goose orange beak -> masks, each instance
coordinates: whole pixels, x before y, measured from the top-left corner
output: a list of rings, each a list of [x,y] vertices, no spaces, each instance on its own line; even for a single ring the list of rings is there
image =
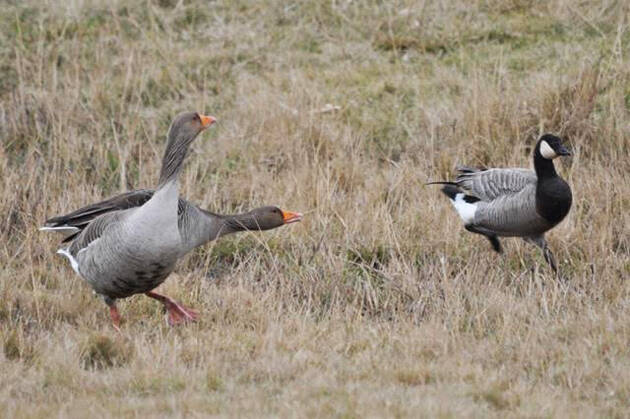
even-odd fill
[[[300,213],[288,211],[282,211],[283,218],[284,224],[287,224],[301,221],[303,217],[304,216]]]
[[[204,129],[209,127],[211,125],[216,122],[216,118],[215,118],[211,116],[202,115],[200,114],[199,116],[203,127]]]

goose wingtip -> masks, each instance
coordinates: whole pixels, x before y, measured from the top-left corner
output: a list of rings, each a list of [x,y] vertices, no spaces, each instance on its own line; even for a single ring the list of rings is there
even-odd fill
[[[67,233],[72,233],[80,230],[79,229],[79,228],[72,226],[66,226],[68,225],[60,226],[52,226],[46,225],[39,228],[39,231],[53,231]]]

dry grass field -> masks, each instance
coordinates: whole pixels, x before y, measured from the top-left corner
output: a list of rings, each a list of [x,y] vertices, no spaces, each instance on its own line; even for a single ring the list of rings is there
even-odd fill
[[[619,0],[563,0],[315,1],[71,0],[67,1],[0,1],[0,417],[232,417],[627,417],[630,413],[630,4]],[[305,221],[265,233],[244,233],[223,238],[187,256],[161,288],[165,293],[200,310],[202,321],[186,327],[168,328],[160,304],[141,295],[121,301],[122,332],[114,332],[105,306],[56,251],[60,237],[37,231],[45,219],[132,188],[155,187],[170,118],[186,109],[217,115],[220,122],[197,139],[181,179],[183,195],[205,208],[225,214],[267,204],[305,213]],[[504,239],[505,253],[497,256],[483,237],[467,233],[438,187],[423,186],[426,181],[451,178],[456,164],[530,167],[532,146],[543,131],[566,136],[574,157],[557,160],[558,171],[573,187],[574,203],[568,218],[548,235],[564,276],[558,280],[547,267],[540,251],[516,239]]]

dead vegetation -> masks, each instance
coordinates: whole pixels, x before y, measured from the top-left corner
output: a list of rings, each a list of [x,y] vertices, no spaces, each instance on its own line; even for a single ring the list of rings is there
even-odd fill
[[[630,273],[630,93],[628,7],[624,2],[511,1],[287,2],[113,1],[82,0],[69,2],[9,2],[0,9],[0,406],[7,417],[80,416],[257,416],[625,416],[630,395],[630,315],[628,278]],[[170,117],[189,108],[213,113],[221,122],[196,143],[181,181],[185,197],[216,212],[233,212],[267,203],[306,213],[305,221],[273,232],[227,237],[190,255],[164,285],[167,294],[201,310],[203,321],[186,328],[167,328],[159,304],[139,296],[122,302],[123,330],[119,336],[110,328],[106,308],[56,253],[57,238],[36,231],[44,219],[127,189],[154,186]],[[549,237],[567,281],[558,281],[549,273],[539,252],[515,240],[506,240],[506,254],[497,257],[482,238],[462,233],[460,222],[438,190],[423,186],[427,180],[449,178],[456,163],[484,166],[527,166],[537,135],[549,131],[566,136],[575,156],[558,165],[574,189],[574,205],[567,219]]]

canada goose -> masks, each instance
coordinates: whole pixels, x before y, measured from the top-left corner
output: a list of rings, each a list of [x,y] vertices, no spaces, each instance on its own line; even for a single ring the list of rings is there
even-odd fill
[[[178,225],[178,178],[190,144],[204,130],[215,122],[215,118],[192,112],[178,114],[170,126],[158,184],[155,193],[141,205],[129,209],[107,212],[94,218],[72,241],[69,247],[57,251],[69,259],[73,269],[88,282],[96,293],[103,297],[110,310],[110,314],[114,327],[119,330],[120,316],[115,303],[116,299],[142,293],[163,303],[169,314],[169,322],[173,324],[188,320],[194,320],[199,316],[194,311],[179,304],[168,297],[151,291],[158,286],[169,276],[182,252],[183,244]]]
[[[243,231],[261,231],[273,229],[283,225],[301,221],[302,214],[288,211],[284,211],[274,206],[263,206],[241,214],[225,215],[215,213],[202,209],[186,200],[179,198],[178,207],[178,226],[182,241],[181,251],[183,255],[195,248],[225,235]],[[65,234],[64,242],[72,241],[97,217],[103,214],[138,207],[149,201],[154,194],[154,190],[135,190],[118,195],[106,200],[81,208],[66,215],[54,217],[46,221],[45,226],[39,230],[46,231],[57,231]]]
[[[560,156],[569,156],[570,152],[563,146],[560,138],[549,133],[540,137],[533,152],[534,170],[515,168],[479,170],[460,166],[455,182],[433,182],[429,184],[444,184],[442,191],[450,200],[464,222],[466,230],[486,236],[496,252],[502,251],[498,236],[519,237],[540,247],[543,251],[545,259],[552,269],[557,273],[557,266],[553,255],[543,235],[563,220],[568,213],[572,203],[572,195],[570,187],[557,173],[552,160]]]

